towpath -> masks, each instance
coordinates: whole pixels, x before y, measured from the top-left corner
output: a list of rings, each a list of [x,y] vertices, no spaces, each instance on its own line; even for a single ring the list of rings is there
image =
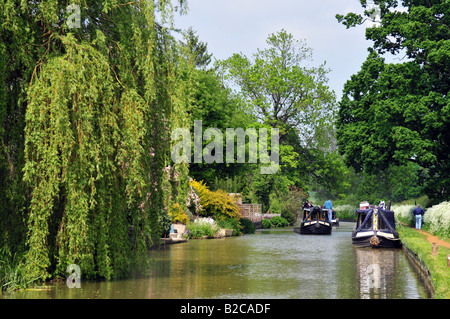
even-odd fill
[[[427,240],[431,243],[436,243],[440,246],[442,246],[450,249],[450,242],[449,242],[429,233],[426,232],[422,230],[417,230],[421,233],[427,236]]]
[[[450,242],[447,240],[441,239],[438,237],[422,230],[416,230],[420,233],[426,236],[426,239],[431,243],[436,243],[440,246],[445,247],[450,249]],[[412,228],[414,228],[408,225],[407,224],[401,223],[404,227],[405,226]]]

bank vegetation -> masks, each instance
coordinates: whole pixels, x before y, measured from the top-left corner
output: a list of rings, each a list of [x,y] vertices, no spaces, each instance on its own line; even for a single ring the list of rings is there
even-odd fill
[[[373,203],[389,199],[396,203],[426,195],[429,201],[423,227],[440,236],[448,237],[449,164],[450,114],[448,98],[449,82],[449,4],[444,1],[402,1],[403,11],[395,10],[400,1],[379,1],[377,24],[367,28],[366,37],[374,42],[360,70],[349,78],[338,101],[328,84],[329,71],[325,61],[316,62],[306,40],[300,40],[284,29],[268,34],[265,45],[250,55],[239,53],[213,63],[212,55],[193,29],[178,30],[175,16],[187,13],[187,0],[155,0],[132,2],[121,0],[72,0],[71,5],[79,8],[80,24],[72,28],[66,1],[23,1],[5,0],[0,5],[0,174],[0,283],[3,289],[24,287],[35,282],[67,277],[67,265],[80,265],[83,279],[106,280],[125,278],[132,273],[148,274],[147,248],[158,244],[172,223],[190,224],[196,217],[209,217],[237,231],[252,227],[243,221],[228,193],[240,193],[243,203],[261,204],[263,213],[281,214],[276,225],[291,224],[306,198],[321,206],[325,198],[332,198],[339,217],[351,219],[354,209],[363,199]],[[176,128],[190,129],[201,119],[203,132],[212,127],[224,133],[227,128],[254,129],[256,133],[273,129],[279,131],[278,170],[272,174],[262,174],[264,164],[260,155],[251,163],[237,153],[250,154],[249,138],[241,150],[234,145],[234,163],[197,161],[190,163],[173,161],[173,133]],[[374,17],[365,0],[360,1],[365,13],[336,14],[337,21],[348,28],[357,26]],[[202,152],[216,159],[225,151],[211,147],[213,137],[201,141]],[[386,52],[408,58],[397,63],[387,63],[382,55]],[[408,219],[408,208],[398,206],[400,218]],[[266,149],[273,151],[277,148],[269,142]]]

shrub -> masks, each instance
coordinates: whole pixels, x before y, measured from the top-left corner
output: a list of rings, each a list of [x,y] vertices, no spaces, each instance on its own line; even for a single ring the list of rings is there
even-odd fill
[[[34,280],[38,280],[40,278],[34,278],[27,281],[25,270],[21,261],[24,257],[17,253],[12,253],[10,247],[6,244],[2,247],[0,247],[0,297],[3,290],[10,290],[23,289],[29,286]]]
[[[160,214],[159,219],[159,223],[161,227],[162,236],[163,235],[169,235],[170,231],[170,228],[172,224],[172,220],[170,216],[168,216],[168,214],[164,211]]]
[[[287,220],[289,224],[294,224],[296,215],[302,206],[304,201],[308,196],[306,192],[303,189],[296,186],[290,186],[288,190],[284,192],[280,191],[276,191],[270,195],[270,212],[276,214],[281,214],[281,216]]]
[[[427,209],[424,216],[424,224],[426,227],[432,234],[446,238],[450,238],[450,202],[444,202],[433,206]]]
[[[173,223],[180,223],[185,224],[188,222],[188,218],[186,213],[183,209],[179,203],[174,203],[170,208],[168,214],[171,218]]]
[[[247,219],[242,218],[240,219],[240,223],[242,226],[242,230],[243,234],[251,234],[255,233],[256,228],[253,222]]]
[[[263,219],[262,222],[262,228],[267,229],[271,228],[272,224],[270,220],[268,219]]]
[[[412,212],[416,206],[412,205],[392,205],[391,210],[395,212],[395,215],[398,221],[402,223],[406,224],[410,226],[414,226],[415,225],[415,221],[414,216]]]
[[[295,223],[296,219],[297,210],[296,212],[294,212],[287,208],[283,208],[281,212],[281,217],[285,218],[287,220],[288,224],[288,225],[292,225]]]
[[[191,186],[197,191],[200,198],[201,210],[200,215],[205,216],[211,216],[215,219],[220,220],[225,220],[229,218],[234,218],[237,222],[241,216],[239,207],[235,203],[233,198],[226,192],[220,189],[216,191],[210,191],[204,182],[198,182],[194,180],[190,182]]]
[[[232,218],[229,218],[225,220],[218,220],[217,223],[220,228],[227,229],[233,229],[233,236],[236,236],[241,234],[241,229],[240,225],[238,221]]]
[[[204,237],[213,238],[214,236],[219,230],[220,229],[216,222],[210,222],[205,219],[200,218],[202,219],[198,219],[194,222],[189,222],[188,227],[190,231],[190,237],[193,238],[200,238]]]
[[[270,220],[271,224],[275,227],[284,227],[288,226],[288,221],[284,218],[279,216],[275,216]]]

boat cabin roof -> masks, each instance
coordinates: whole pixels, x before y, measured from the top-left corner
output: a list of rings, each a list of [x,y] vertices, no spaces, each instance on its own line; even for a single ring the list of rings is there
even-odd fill
[[[328,218],[328,209],[320,208],[316,206],[317,207],[305,208],[303,210],[303,220],[321,220],[326,221]],[[313,212],[311,213],[315,208],[316,212],[316,213]]]
[[[377,209],[379,213],[380,217],[377,222],[381,223],[380,225],[380,229],[383,228],[391,228],[395,230],[395,222],[394,211],[379,209]],[[357,222],[357,228],[358,228],[363,224],[366,219],[366,216],[373,213],[375,209],[373,208],[369,208],[371,209],[361,209],[357,210],[358,215]],[[367,220],[364,226],[369,227],[371,224],[371,222],[367,223]],[[372,216],[368,216],[368,218],[372,219],[373,217]],[[387,224],[388,222],[389,226]]]

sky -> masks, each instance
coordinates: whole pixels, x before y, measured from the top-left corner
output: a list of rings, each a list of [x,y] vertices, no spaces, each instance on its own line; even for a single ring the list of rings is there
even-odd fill
[[[284,29],[293,35],[296,40],[306,40],[306,45],[313,49],[313,60],[312,65],[317,66],[325,62],[327,68],[332,69],[328,75],[330,88],[334,91],[339,99],[342,94],[342,90],[345,83],[351,76],[359,71],[368,54],[367,48],[372,46],[372,42],[365,39],[365,25],[348,29],[336,21],[335,14],[344,14],[351,12],[362,13],[363,9],[360,4],[359,0],[318,0],[314,1],[296,0],[188,0],[189,9],[186,15],[175,14],[174,21],[175,27],[187,30],[190,26],[196,31],[200,41],[207,43],[208,52],[213,54],[213,58],[221,60],[241,52],[249,57],[259,49],[267,48],[266,40],[269,35]]]

